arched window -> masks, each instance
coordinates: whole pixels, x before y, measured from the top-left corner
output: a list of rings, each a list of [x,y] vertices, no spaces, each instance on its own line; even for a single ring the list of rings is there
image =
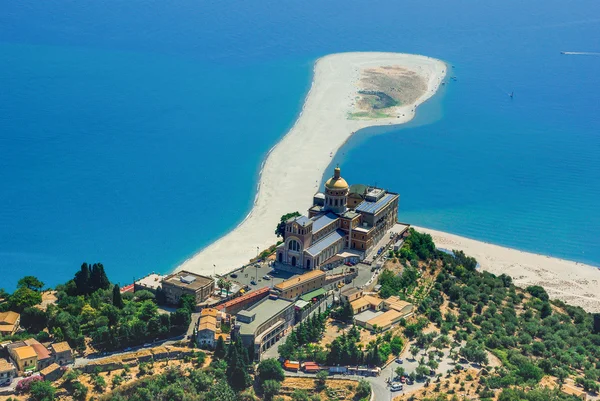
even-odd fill
[[[306,262],[306,268],[309,269],[310,269],[310,264],[311,266],[310,261],[310,259],[307,259]]]
[[[297,242],[299,241],[291,240],[288,244],[288,249],[292,251],[300,251],[300,244]]]

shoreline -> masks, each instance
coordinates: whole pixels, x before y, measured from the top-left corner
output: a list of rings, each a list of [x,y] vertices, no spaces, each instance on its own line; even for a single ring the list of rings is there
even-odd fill
[[[444,62],[424,56],[393,53],[340,53],[324,56],[315,61],[311,85],[297,119],[283,138],[268,151],[261,163],[252,209],[236,227],[179,265],[175,270],[186,270],[205,275],[224,275],[245,265],[261,251],[277,242],[274,230],[282,214],[295,211],[304,212],[310,206],[313,194],[318,191],[326,169],[331,164],[332,156],[360,129],[376,126],[399,125],[413,120],[417,107],[435,94],[446,74],[447,66]],[[483,270],[499,275],[503,273],[510,275],[518,286],[539,285],[545,288],[552,299],[559,299],[572,305],[580,306],[589,312],[600,312],[600,298],[593,293],[600,283],[600,268],[582,263],[505,247],[431,229],[413,226],[416,230],[431,234],[437,247],[463,250],[467,255],[475,257]],[[402,65],[414,71],[429,68],[423,75],[427,78],[427,90],[414,102],[401,107],[402,116],[398,118],[380,118],[365,120],[348,119],[359,76],[358,67],[382,66],[388,64]]]
[[[247,264],[257,253],[257,247],[262,251],[277,242],[274,230],[282,215],[294,211],[304,212],[311,204],[312,196],[319,190],[321,178],[331,161],[331,155],[335,154],[352,135],[361,129],[374,126],[403,124],[413,119],[416,108],[435,94],[446,74],[447,66],[444,62],[426,56],[397,53],[365,52],[329,54],[316,60],[313,70],[311,85],[297,119],[291,128],[281,140],[269,150],[262,163],[252,209],[236,227],[179,265],[175,270],[186,270],[205,275],[223,274]],[[397,107],[400,117],[369,119],[349,119],[348,115],[352,109],[357,83],[360,76],[359,68],[377,67],[387,65],[399,65],[412,71],[426,80],[428,88],[415,102]]]
[[[427,233],[431,235],[437,247],[464,251],[466,255],[475,257],[479,263],[482,270],[498,275],[503,274],[508,274],[516,285],[524,288],[530,285],[538,285],[544,287],[551,299],[558,299],[571,305],[578,306],[591,313],[600,312],[600,298],[596,293],[600,283],[600,268],[582,263],[505,247],[427,228],[412,226],[417,231]]]

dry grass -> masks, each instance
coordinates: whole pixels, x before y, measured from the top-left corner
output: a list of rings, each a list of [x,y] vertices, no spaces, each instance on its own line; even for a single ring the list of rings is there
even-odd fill
[[[315,380],[311,378],[287,377],[282,384],[280,395],[286,400],[291,400],[290,396],[294,390],[299,389],[308,391],[311,395],[316,393],[315,384]],[[352,400],[354,397],[357,384],[355,381],[347,380],[326,380],[326,386],[330,392],[334,392],[339,400]],[[322,400],[326,400],[330,399],[325,389],[318,394]]]

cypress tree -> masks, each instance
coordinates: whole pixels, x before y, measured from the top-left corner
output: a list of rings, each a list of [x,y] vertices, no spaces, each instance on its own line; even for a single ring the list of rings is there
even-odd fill
[[[118,308],[122,309],[124,305],[123,302],[119,286],[116,283],[113,288],[113,305]]]
[[[75,282],[78,292],[83,295],[86,295],[90,293],[90,271],[87,263],[84,262],[81,267],[81,270],[75,274],[74,282]]]
[[[226,353],[225,346],[223,338],[219,336],[214,352],[214,357],[218,359],[225,357]]]

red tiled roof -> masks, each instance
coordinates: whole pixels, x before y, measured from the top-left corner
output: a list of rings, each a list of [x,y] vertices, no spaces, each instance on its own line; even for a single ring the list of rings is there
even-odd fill
[[[226,302],[218,306],[217,307],[218,310],[223,310],[224,308],[228,308],[233,306],[239,304],[239,303],[263,294],[268,292],[271,290],[267,287],[265,287],[260,289],[246,293],[246,294]]]

